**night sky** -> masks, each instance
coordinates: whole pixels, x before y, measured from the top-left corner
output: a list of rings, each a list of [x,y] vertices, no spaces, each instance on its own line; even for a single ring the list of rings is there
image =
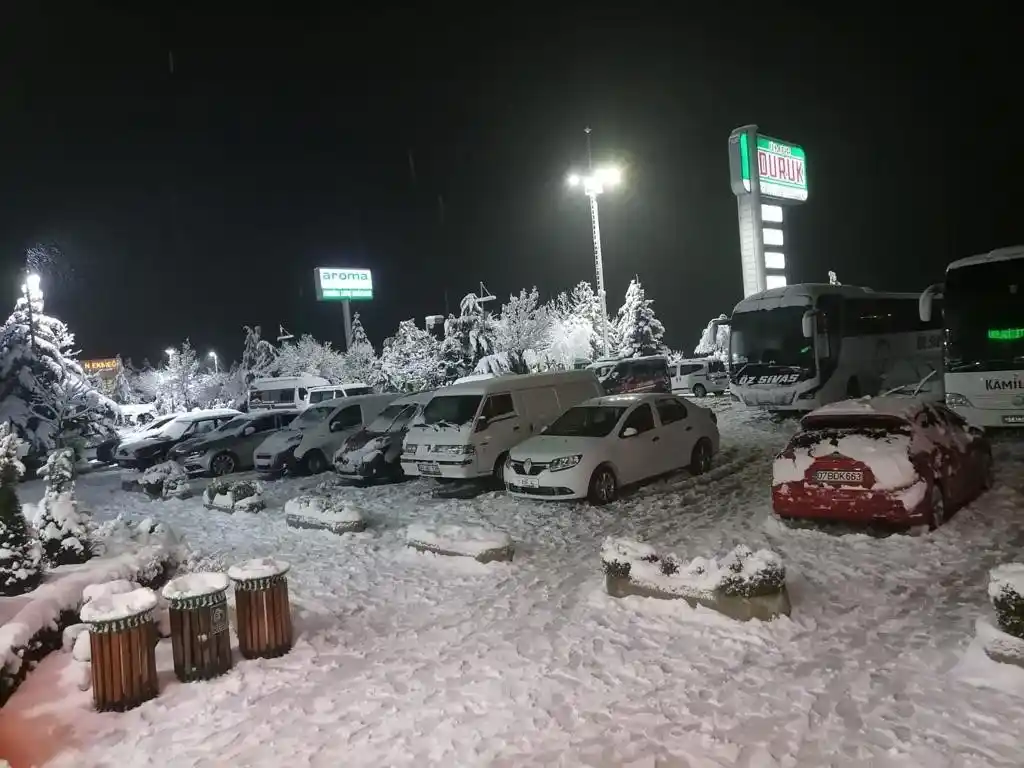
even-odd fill
[[[586,160],[584,126],[593,126],[595,160],[614,159],[626,164],[626,188],[601,200],[608,304],[617,309],[630,277],[639,273],[675,347],[692,349],[705,322],[741,299],[736,203],[729,188],[727,138],[732,128],[754,121],[768,134],[804,145],[811,199],[788,217],[790,281],[825,281],[830,268],[846,283],[916,291],[939,279],[953,258],[1024,241],[1024,217],[1016,197],[1023,171],[1018,25],[1006,20],[892,14],[863,8],[855,21],[782,4],[734,4],[714,14],[587,10],[512,13],[491,3],[478,15],[410,12],[292,16],[113,13],[85,3],[50,4],[8,3],[0,20],[0,240],[2,295],[13,303],[19,259],[28,244],[52,244],[63,253],[61,274],[43,275],[48,310],[70,323],[85,357],[124,356],[153,359],[188,335],[198,348],[237,358],[244,323],[342,341],[341,307],[315,304],[311,269],[318,265],[372,268],[378,298],[358,307],[377,346],[402,319],[443,312],[482,280],[500,298],[535,283],[545,297],[594,275],[586,199],[566,191],[565,173]]]

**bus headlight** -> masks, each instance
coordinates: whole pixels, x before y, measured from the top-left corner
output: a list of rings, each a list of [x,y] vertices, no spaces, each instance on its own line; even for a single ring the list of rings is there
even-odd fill
[[[949,407],[972,407],[971,402],[962,394],[951,392],[945,394],[945,404]]]

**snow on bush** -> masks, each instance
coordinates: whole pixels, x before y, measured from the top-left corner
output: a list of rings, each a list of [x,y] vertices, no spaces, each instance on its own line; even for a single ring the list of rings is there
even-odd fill
[[[44,557],[50,566],[55,566],[85,562],[92,556],[91,545],[88,534],[89,515],[79,510],[74,491],[74,476],[75,456],[72,449],[57,449],[49,455],[45,467],[45,473],[47,486],[42,499],[36,507],[33,523],[42,546]]]
[[[1018,638],[1024,639],[1024,563],[1008,563],[990,570],[989,595],[996,613],[999,628],[1004,632]]]
[[[492,551],[507,549],[512,546],[512,540],[507,534],[478,527],[450,525],[431,526],[413,525],[406,529],[406,543],[413,545],[418,545],[429,549],[472,557],[477,557]]]
[[[32,534],[22,512],[16,491],[16,486],[24,468],[17,456],[21,442],[7,424],[0,424],[0,596],[10,596],[22,594],[36,587],[42,578],[42,550],[40,544]]]
[[[144,487],[146,491],[152,498],[186,498],[190,492],[188,476],[184,469],[176,461],[165,461],[148,469],[137,478],[137,482]]]
[[[779,592],[785,584],[785,568],[777,553],[764,549],[754,552],[741,544],[719,559],[698,557],[685,563],[672,554],[661,555],[650,545],[630,539],[607,537],[601,551],[601,558],[605,573],[611,576],[629,580],[640,586],[667,593],[695,597],[710,596],[717,592],[729,597],[754,597]]]
[[[253,480],[232,481],[223,479],[215,479],[209,483],[203,494],[203,501],[206,506],[224,510],[256,512],[266,508],[262,497],[263,487],[259,481]]]
[[[704,330],[694,352],[694,357],[712,357],[724,361],[729,359],[730,329],[728,318],[724,313],[710,321]]]
[[[316,495],[303,495],[287,501],[284,510],[288,525],[299,528],[325,529],[338,534],[365,530],[366,526],[364,514],[358,507],[336,496]]]

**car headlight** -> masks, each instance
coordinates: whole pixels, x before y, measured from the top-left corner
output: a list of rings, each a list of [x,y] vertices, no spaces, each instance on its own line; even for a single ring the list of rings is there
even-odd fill
[[[199,458],[206,454],[204,450],[195,450],[187,453],[187,458]]]
[[[437,445],[433,446],[433,451],[437,453],[446,453],[452,455],[464,455],[475,454],[476,450],[475,445],[471,444],[462,444],[458,445]]]
[[[951,392],[945,393],[945,404],[950,407],[954,407],[958,406],[965,407],[971,407],[971,402],[962,394]]]
[[[404,446],[403,451],[407,453],[416,453],[418,449],[418,444],[406,443]]]
[[[577,454],[575,455],[560,457],[552,460],[548,466],[548,470],[553,472],[568,469],[577,466],[580,462],[582,458],[582,454]]]

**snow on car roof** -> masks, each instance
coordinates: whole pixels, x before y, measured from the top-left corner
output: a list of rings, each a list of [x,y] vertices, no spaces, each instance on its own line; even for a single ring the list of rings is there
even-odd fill
[[[659,398],[672,397],[667,393],[621,393],[623,394],[605,395],[586,400],[580,405],[589,406],[628,406],[639,402],[648,401],[653,401]]]
[[[894,417],[911,420],[926,403],[921,399],[908,397],[890,396],[884,397],[867,397],[845,400],[825,405],[811,412],[806,418],[818,416],[840,416],[877,415]]]
[[[1024,246],[1014,246],[995,249],[987,253],[979,254],[960,259],[949,264],[947,268],[947,272],[959,268],[994,262],[1007,261],[1024,258]]]
[[[189,421],[221,416],[235,416],[242,415],[241,412],[233,409],[209,409],[207,410],[197,410],[179,415],[176,419],[184,421]]]

